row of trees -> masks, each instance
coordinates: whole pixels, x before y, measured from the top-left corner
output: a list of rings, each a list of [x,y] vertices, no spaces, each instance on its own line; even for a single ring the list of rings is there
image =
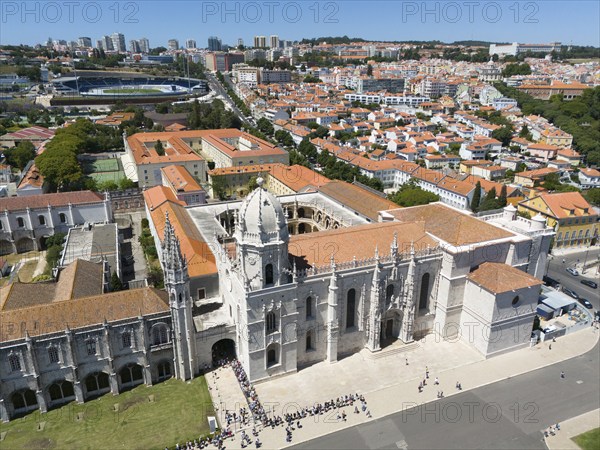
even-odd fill
[[[490,189],[483,198],[481,194],[481,183],[477,181],[470,207],[473,212],[479,212],[499,209],[505,207],[507,204],[507,189],[506,184],[502,186],[499,196],[495,188]]]

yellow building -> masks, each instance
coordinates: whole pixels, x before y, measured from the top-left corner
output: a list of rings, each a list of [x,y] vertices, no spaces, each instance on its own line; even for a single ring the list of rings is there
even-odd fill
[[[529,213],[531,217],[540,214],[546,218],[548,226],[553,227],[556,233],[555,244],[556,248],[593,245],[598,239],[598,216],[589,204],[579,192],[563,192],[565,193],[542,194],[519,203],[518,211]]]
[[[554,128],[549,128],[544,130],[540,134],[540,142],[561,147],[569,147],[572,145],[573,137],[571,134],[567,133],[560,129]]]

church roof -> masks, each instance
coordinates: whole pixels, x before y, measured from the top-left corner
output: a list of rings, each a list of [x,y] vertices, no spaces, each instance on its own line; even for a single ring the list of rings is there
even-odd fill
[[[390,248],[396,234],[399,253],[409,252],[413,242],[416,251],[437,247],[436,241],[426,234],[424,222],[403,223],[395,222],[386,222],[382,223],[366,224],[311,233],[291,236],[288,248],[288,252],[294,260],[298,269],[304,269],[309,267],[329,265],[332,254],[336,263],[352,262],[355,257],[357,261],[373,258],[377,247],[380,255],[385,256],[390,254]]]
[[[109,322],[153,314],[169,312],[168,296],[166,292],[148,287],[56,302],[52,302],[40,305],[0,311],[0,341],[4,342],[25,338],[26,332],[33,336],[61,332],[68,327],[72,329],[101,324],[105,320]]]
[[[421,221],[425,223],[425,230],[437,238],[450,244],[458,246],[471,244],[512,237],[512,233],[478,219],[470,215],[458,211],[439,203],[387,211],[397,220],[406,223]]]
[[[492,293],[497,294],[535,286],[542,284],[542,281],[523,271],[503,263],[499,263],[485,262],[467,276],[468,280],[477,284]]]

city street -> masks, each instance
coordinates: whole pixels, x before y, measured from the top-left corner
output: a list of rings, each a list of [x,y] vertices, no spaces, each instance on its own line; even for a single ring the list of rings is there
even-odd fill
[[[432,402],[363,424],[321,437],[289,448],[300,449],[477,449],[499,448],[546,449],[541,431],[554,424],[598,408],[600,396],[596,383],[600,374],[598,344],[592,350],[582,355],[521,375],[478,388],[449,398]],[[563,379],[559,376],[562,370],[567,376]]]
[[[581,274],[581,267],[586,259],[586,251],[587,253],[587,263],[597,260],[600,254],[600,248],[595,247],[590,249],[586,249],[576,252],[565,254],[554,255],[550,261],[548,267],[547,275],[552,278],[558,281],[562,286],[574,291],[581,297],[587,298],[594,307],[594,310],[600,310],[600,293],[599,289],[593,289],[581,283],[582,278],[599,283],[598,266],[586,269],[585,274]],[[569,267],[576,267],[580,274],[579,276],[574,276],[565,271]]]
[[[207,80],[209,83],[210,89],[221,97],[227,105],[238,117],[243,123],[249,125],[248,121],[233,101],[229,96],[227,92],[217,78],[210,71],[206,71]]]

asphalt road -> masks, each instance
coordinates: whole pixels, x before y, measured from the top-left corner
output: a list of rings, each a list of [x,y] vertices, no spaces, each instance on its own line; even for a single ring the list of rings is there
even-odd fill
[[[587,298],[592,304],[595,310],[600,310],[600,290],[591,288],[580,283],[581,279],[587,279],[600,284],[600,281],[598,276],[597,267],[587,269],[585,273],[575,277],[567,272],[566,268],[582,264],[586,258],[586,250],[574,254],[561,256],[561,255],[554,256],[550,262],[548,268],[547,275],[556,280],[563,286],[576,292],[581,297]],[[589,250],[587,257],[588,262],[597,259],[600,252],[600,248],[594,248]]]
[[[217,78],[210,72],[206,72],[207,79],[209,83],[210,88],[223,98],[231,109],[238,117],[244,124],[249,124],[246,118],[232,100],[223,86]]]
[[[600,407],[600,391],[598,384],[600,373],[599,345],[583,355],[547,367],[410,409],[291,447],[293,449],[519,449],[545,449],[542,431],[551,425],[596,409]],[[560,378],[560,371],[565,371],[565,379]],[[401,399],[394,399],[398,404],[402,409]]]

